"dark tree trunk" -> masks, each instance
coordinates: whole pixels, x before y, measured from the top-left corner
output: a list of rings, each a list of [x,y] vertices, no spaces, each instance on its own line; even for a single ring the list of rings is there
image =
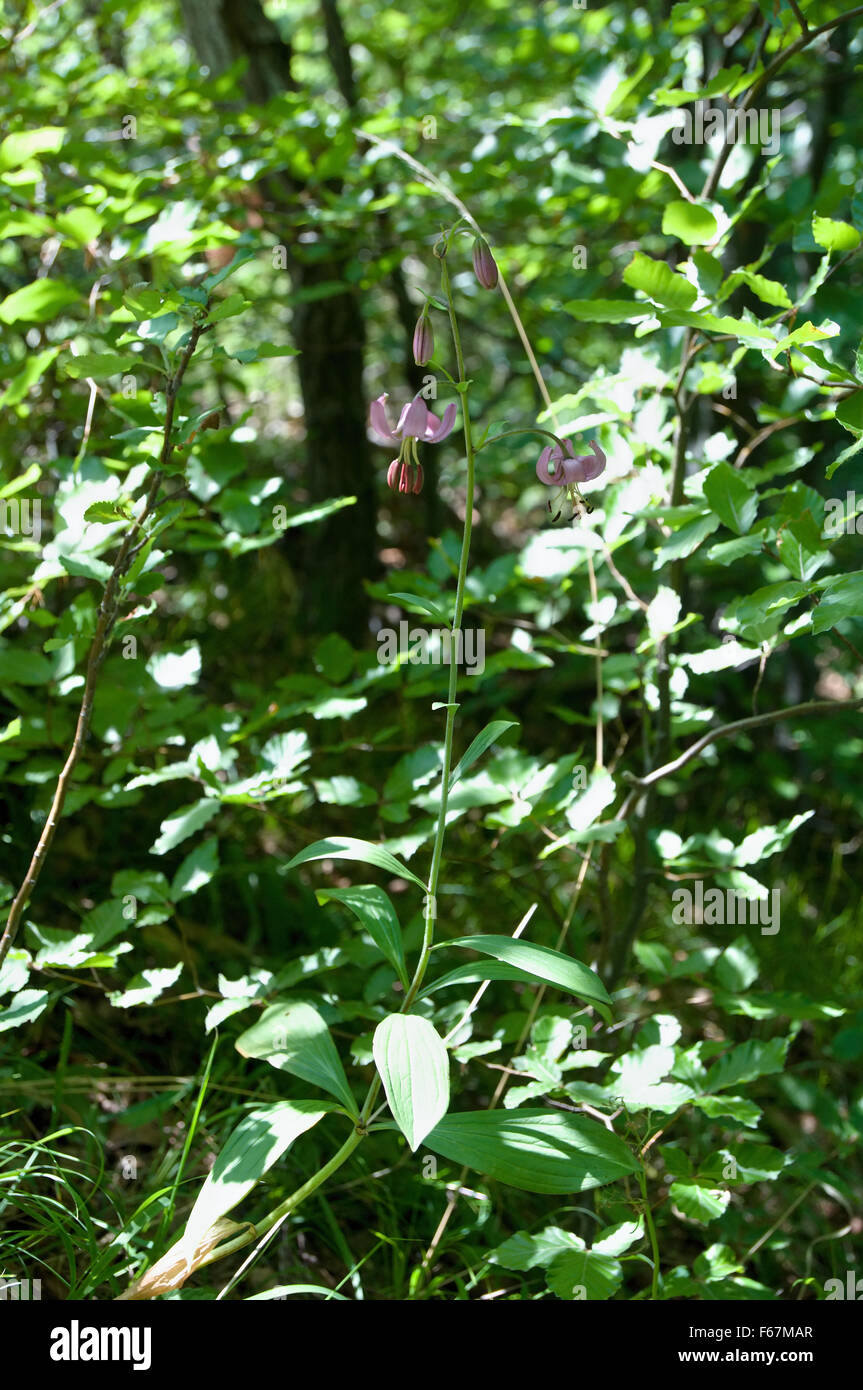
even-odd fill
[[[293,340],[300,353],[297,364],[303,398],[306,433],[306,487],[313,502],[350,494],[358,499],[353,507],[296,534],[301,536],[302,625],[306,630],[318,632],[336,630],[355,642],[366,632],[368,604],[363,582],[375,572],[376,510],[373,465],[366,430],[366,404],[363,387],[364,325],[359,298],[351,289],[317,300],[304,301],[301,294],[324,281],[343,281],[351,247],[330,245],[327,253],[288,242],[287,251],[294,290],[301,296],[293,317]],[[291,47],[257,0],[181,0],[185,24],[199,60],[216,76],[242,57],[249,61],[244,80],[248,101],[261,104],[288,90],[298,90],[291,72]],[[299,196],[300,188],[286,177],[278,182],[280,200],[287,206]],[[332,5],[324,8],[328,42],[332,43]]]

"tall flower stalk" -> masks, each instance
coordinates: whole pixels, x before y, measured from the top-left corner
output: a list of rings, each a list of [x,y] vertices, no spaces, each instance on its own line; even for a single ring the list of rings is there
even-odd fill
[[[342,1166],[369,1132],[382,1081],[377,1074],[371,1083],[352,1132],[328,1162],[256,1224],[224,1231],[231,1237],[219,1244],[217,1239],[189,1242],[184,1236],[121,1297],[129,1301],[153,1298],[183,1284],[194,1270],[205,1267],[256,1242],[260,1243],[230,1282],[231,1287],[291,1212],[323,1185]],[[469,384],[447,260],[450,242],[456,231],[454,226],[435,247],[441,266],[441,286],[447,309],[456,364],[455,378],[441,368],[461,398],[466,468],[465,483],[465,511],[451,630],[451,648],[454,652],[463,615],[470,550],[475,489],[476,454],[468,402]],[[419,957],[399,1013],[408,1014],[415,1003],[429,963],[434,940],[437,895],[441,874],[458,699],[458,663],[453,660],[449,664],[440,800],[429,875],[426,886],[423,936]],[[425,425],[413,431],[410,406],[403,413],[396,431],[389,430],[390,437],[404,437],[405,443],[415,449],[417,438],[436,442],[452,429],[453,407],[449,406],[438,428]],[[376,402],[371,421],[383,436],[386,419],[383,398]]]

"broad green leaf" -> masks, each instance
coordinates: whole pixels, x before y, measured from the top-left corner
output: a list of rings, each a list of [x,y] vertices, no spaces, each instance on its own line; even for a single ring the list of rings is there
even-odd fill
[[[589,1249],[567,1251],[557,1256],[548,1267],[546,1278],[549,1288],[559,1299],[573,1299],[589,1301],[603,1301],[609,1299],[621,1286],[623,1277],[620,1263],[612,1257]]]
[[[48,683],[53,677],[53,667],[40,652],[16,648],[8,646],[0,650],[0,684],[10,684],[35,685]]]
[[[13,133],[7,136],[0,145],[0,173],[20,167],[25,164],[35,155],[43,153],[54,153],[61,148],[66,131],[64,127],[43,127],[38,129]]]
[[[446,1113],[449,1103],[449,1059],[446,1047],[431,1023],[415,1015],[393,1014],[382,1021],[374,1032],[373,1055],[393,1117],[414,1152],[429,1132]]]
[[[127,503],[105,502],[95,502],[86,508],[84,515],[84,521],[108,524],[118,521],[128,521],[130,517],[130,511]]]
[[[216,815],[220,808],[219,800],[204,798],[178,810],[161,822],[160,834],[152,846],[150,852],[157,855],[165,854],[205,825]]]
[[[581,795],[566,809],[567,824],[577,833],[585,832],[598,820],[601,814],[614,800],[616,793],[614,778],[604,769],[597,769],[591,773],[588,785]]]
[[[130,979],[125,989],[108,995],[109,1002],[116,1008],[129,1008],[151,1004],[172,985],[176,982],[183,970],[183,962],[173,967],[146,969]]]
[[[9,385],[0,397],[0,407],[18,404],[26,397],[33,386],[40,380],[44,373],[61,351],[59,347],[52,347],[38,353],[29,354],[21,371],[12,377]],[[8,374],[4,368],[4,375]]]
[[[706,1092],[712,1093],[730,1086],[741,1085],[765,1075],[783,1072],[790,1039],[778,1037],[765,1042],[754,1040],[738,1045],[712,1065],[708,1072],[704,1088]]]
[[[516,721],[498,720],[490,722],[472,742],[450,776],[450,791],[461,777],[486,750],[505,732],[509,729],[518,726]]]
[[[10,325],[18,322],[43,323],[51,319],[70,305],[79,301],[80,297],[77,291],[63,281],[43,278],[8,295],[0,304],[0,321]]]
[[[750,530],[758,509],[758,496],[739,471],[723,461],[713,467],[704,482],[704,494],[712,509],[724,524],[739,535],[743,535]]]
[[[51,996],[47,990],[26,989],[13,996],[7,1005],[0,1010],[0,1033],[35,1021],[45,1009],[50,1001]]]
[[[86,204],[72,209],[65,213],[60,213],[56,218],[56,225],[65,240],[79,247],[84,247],[97,239],[105,224],[105,218]]]
[[[351,1091],[338,1054],[326,1024],[315,1008],[301,1001],[274,1004],[268,1008],[257,1022],[237,1039],[236,1048],[243,1056],[265,1060],[278,1069],[286,1071],[332,1094],[355,1116],[358,1112],[357,1103]]]
[[[694,203],[681,199],[670,201],[665,207],[662,224],[663,233],[677,238],[687,245],[704,245],[714,240],[717,236],[718,226],[715,218],[709,210]]]
[[[850,394],[840,402],[836,409],[835,418],[850,432],[859,435],[863,432],[863,392],[858,390]],[[837,459],[826,476],[830,477],[841,460]],[[846,450],[842,458],[850,457],[852,450]]]
[[[572,300],[563,304],[563,309],[579,321],[616,323],[637,321],[646,317],[651,313],[650,307],[639,301],[631,300],[597,300]]]
[[[519,968],[531,975],[577,996],[591,1001],[606,1018],[612,1001],[599,977],[585,965],[553,949],[501,935],[483,934],[469,936],[442,943],[436,949],[453,947],[473,950]]]
[[[154,370],[154,366],[139,356],[97,352],[65,357],[61,364],[63,373],[67,376],[75,379],[87,377],[101,378],[133,372],[138,369],[145,369],[148,373]]]
[[[861,240],[860,233],[849,223],[819,216],[815,214],[812,219],[812,234],[817,243],[829,251],[845,252],[856,249]]]
[[[525,1191],[550,1194],[571,1194],[600,1186],[637,1171],[638,1162],[624,1143],[598,1122],[563,1111],[522,1110],[509,1112],[483,1111],[447,1115],[426,1138],[426,1147],[443,1157],[469,1167],[489,1177]]]
[[[717,1218],[723,1214],[730,1200],[731,1192],[694,1181],[672,1183],[669,1193],[670,1199],[687,1218],[700,1223],[706,1223]]]
[[[397,860],[393,854],[381,846],[367,841],[350,837],[333,837],[326,840],[317,841],[293,857],[286,866],[288,870],[305,863],[327,858],[355,860],[373,865],[399,878],[407,879],[425,890],[427,885]]]
[[[693,1101],[694,1105],[712,1119],[727,1116],[747,1128],[755,1128],[759,1123],[762,1112],[757,1105],[743,1097],[718,1095],[714,1096],[696,1096]]]
[[[112,570],[110,565],[94,556],[82,552],[75,555],[60,555],[60,562],[67,573],[74,576],[92,579],[102,584],[106,583],[110,577]]]
[[[390,899],[383,889],[375,885],[357,885],[346,889],[322,890],[317,891],[318,902],[336,901],[341,903],[352,911],[365,928],[385,957],[393,967],[405,988],[409,984],[406,967],[401,929],[398,917]]]
[[[183,1239],[187,1240],[204,1233],[220,1218],[233,1209],[299,1136],[317,1124],[329,1109],[328,1105],[309,1099],[299,1099],[257,1108],[248,1112],[233,1131],[218,1156],[200,1191],[189,1216]]]
[[[863,570],[829,580],[822,591],[819,602],[813,613],[812,620],[812,631],[816,634],[830,629],[843,620],[849,618],[863,618]]]
[[[595,1238],[591,1248],[593,1252],[615,1256],[625,1253],[634,1243],[644,1236],[644,1221],[640,1218],[636,1220],[624,1221],[603,1230]]]
[[[662,640],[672,632],[678,621],[681,607],[681,600],[679,594],[662,584],[648,606],[646,617],[651,638],[656,642]]]
[[[636,252],[633,259],[623,272],[624,282],[634,289],[641,290],[657,303],[673,309],[687,309],[693,304],[697,296],[696,288],[681,276],[672,271],[664,262],[655,260],[640,252]]]
[[[172,900],[176,901],[197,892],[212,880],[219,867],[218,839],[214,837],[203,842],[185,857],[174,877],[171,887],[170,895]]]
[[[791,301],[785,287],[778,282],[746,269],[738,269],[731,274],[723,284],[719,302],[725,299],[737,289],[740,284],[744,284],[765,303],[775,307],[791,308]]]
[[[242,293],[234,292],[218,303],[209,311],[208,318],[209,323],[215,323],[242,313],[245,308],[249,307],[249,303]]]

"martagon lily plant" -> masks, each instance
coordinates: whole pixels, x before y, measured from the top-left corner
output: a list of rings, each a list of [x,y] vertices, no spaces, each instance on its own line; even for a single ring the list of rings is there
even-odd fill
[[[179,1289],[194,1271],[251,1246],[251,1250],[218,1296],[227,1294],[291,1214],[329,1179],[371,1135],[398,1128],[414,1154],[421,1144],[441,1157],[527,1191],[573,1194],[637,1173],[643,1188],[640,1160],[611,1128],[585,1115],[547,1109],[450,1113],[450,1046],[490,980],[501,978],[560,989],[579,1000],[579,1007],[610,1022],[611,999],[597,973],[564,953],[520,939],[534,912],[532,907],[511,936],[483,933],[445,942],[447,946],[483,957],[469,968],[481,989],[461,1021],[444,1038],[415,1007],[449,978],[439,977],[423,989],[434,951],[448,803],[453,785],[511,724],[494,720],[470,744],[454,767],[455,730],[458,711],[458,665],[450,662],[447,701],[434,706],[444,714],[443,746],[436,825],[428,877],[422,880],[381,845],[345,836],[316,842],[296,855],[287,869],[322,860],[345,859],[371,864],[423,892],[423,935],[417,959],[410,968],[395,909],[381,887],[360,884],[336,894],[357,917],[398,978],[403,995],[400,1008],[379,1021],[373,1040],[374,1073],[362,1102],[357,1099],[322,1014],[309,1003],[288,996],[269,1007],[235,1044],[242,1055],[265,1060],[311,1086],[317,1095],[250,1109],[231,1135],[198,1194],[181,1237],[120,1298],[146,1300]],[[435,244],[454,357],[452,373],[436,358],[429,304],[422,311],[414,337],[414,355],[420,366],[430,362],[459,397],[436,416],[419,394],[404,406],[394,427],[390,424],[385,393],[370,406],[370,426],[381,443],[400,446],[387,471],[387,485],[399,494],[418,494],[424,484],[420,449],[451,437],[460,408],[463,439],[464,524],[452,611],[454,643],[463,617],[470,551],[477,454],[508,436],[533,432],[548,440],[535,466],[539,480],[572,499],[574,514],[584,503],[578,485],[600,476],[606,457],[595,443],[590,454],[576,455],[572,443],[545,429],[508,430],[475,443],[463,349],[448,264],[457,236],[473,235],[473,266],[478,283],[489,292],[501,288],[524,344],[528,343],[490,247],[464,208],[464,215]],[[328,1160],[263,1219],[241,1223],[228,1216],[296,1139],[329,1116],[347,1125],[347,1132]]]

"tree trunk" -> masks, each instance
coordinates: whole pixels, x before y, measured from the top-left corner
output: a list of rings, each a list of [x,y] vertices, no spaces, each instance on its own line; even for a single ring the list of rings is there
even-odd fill
[[[299,300],[291,323],[304,406],[306,434],[305,486],[314,503],[345,495],[357,496],[356,505],[308,528],[297,545],[302,591],[302,627],[313,632],[337,631],[357,643],[367,630],[368,602],[363,583],[376,569],[376,507],[373,465],[366,430],[367,412],[363,384],[365,330],[358,294],[348,289],[322,299]],[[248,62],[243,84],[250,103],[264,103],[287,90],[298,90],[291,72],[291,47],[257,0],[181,0],[185,24],[199,59],[215,77],[243,56]],[[294,291],[300,295],[323,281],[342,281],[351,248],[331,244],[327,257],[320,258],[299,244],[286,244]],[[285,177],[278,183],[284,203],[295,201],[300,188]]]

